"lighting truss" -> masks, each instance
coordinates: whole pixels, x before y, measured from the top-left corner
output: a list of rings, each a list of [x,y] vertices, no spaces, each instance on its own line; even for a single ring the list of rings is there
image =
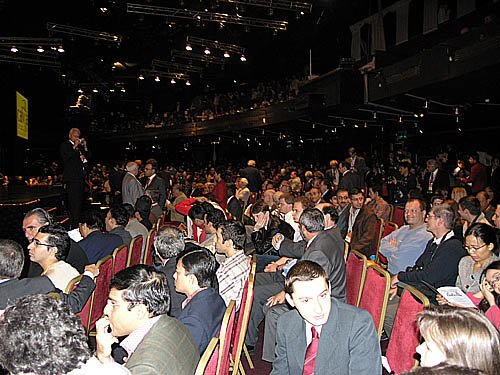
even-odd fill
[[[310,13],[312,10],[312,5],[311,3],[295,1],[277,0],[221,0],[219,1],[227,2],[244,5],[261,7],[278,9],[292,11],[299,11]]]
[[[47,30],[54,32],[64,33],[66,34],[85,37],[97,40],[102,40],[106,41],[113,42],[120,44],[123,38],[119,35],[110,34],[110,33],[102,31],[97,31],[58,24],[47,22]]]
[[[15,63],[16,64],[33,65],[51,68],[59,69],[61,66],[60,62],[55,59],[56,58],[49,59],[41,57],[37,58],[32,58],[15,55],[9,52],[10,55],[4,52],[0,52],[0,61]]]
[[[267,28],[278,30],[286,30],[288,22],[286,21],[282,21],[268,20],[256,18],[244,17],[219,13],[215,13],[193,10],[171,8],[128,3],[127,4],[127,13],[133,13],[162,16],[166,17],[188,19],[196,20],[201,22],[203,21],[234,24],[248,26]]]
[[[0,37],[0,45],[7,45],[11,46],[13,45],[17,46],[22,45],[27,45],[40,46],[38,45],[47,46],[57,46],[62,45],[62,39],[58,38],[42,38],[20,37]]]
[[[145,76],[156,76],[178,80],[187,80],[189,79],[189,75],[185,74],[186,73],[172,72],[167,72],[155,70],[151,70],[142,70],[139,72]]]
[[[229,44],[211,40],[201,38],[192,36],[187,36],[186,41],[188,43],[195,45],[221,50],[238,54],[244,54],[245,48],[237,45]]]
[[[60,54],[52,49],[56,46],[62,45],[62,39],[48,38],[13,37],[0,37],[0,61],[28,65],[32,65],[51,68],[59,69],[61,65],[59,60]],[[45,50],[42,54],[35,50],[39,46],[45,46]],[[16,52],[12,52],[10,48],[14,46],[18,47],[22,46],[26,48],[21,48]]]
[[[152,59],[152,66],[155,70],[158,68],[171,69],[179,71],[184,71],[194,73],[201,73],[203,72],[203,68],[196,66],[184,64],[165,61],[159,60],[154,59],[153,61]]]
[[[189,60],[193,60],[200,61],[217,65],[223,65],[225,64],[225,60],[224,58],[208,55],[202,54],[198,54],[190,52],[178,50],[172,50],[171,52],[171,56],[175,58],[181,58]]]
[[[99,82],[83,82],[85,83],[80,83],[79,82],[78,87],[83,89],[86,88],[107,88],[109,85],[107,83]]]

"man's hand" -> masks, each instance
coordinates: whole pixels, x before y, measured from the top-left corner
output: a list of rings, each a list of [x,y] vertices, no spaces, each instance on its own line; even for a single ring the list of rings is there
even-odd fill
[[[278,264],[274,262],[271,262],[273,263],[269,263],[264,269],[264,272],[276,272],[277,268],[278,268]]]
[[[112,348],[111,347],[113,343],[118,343],[118,339],[109,332],[110,324],[108,317],[105,316],[96,322],[96,329],[97,357],[101,363],[105,363],[114,362],[113,357],[112,359],[111,354]]]
[[[280,292],[274,296],[270,297],[267,301],[266,305],[270,307],[271,307],[277,304],[283,304],[285,301],[285,293],[286,292],[282,291]]]
[[[267,218],[265,216],[261,216],[256,223],[254,227],[254,231],[258,231],[263,228],[264,228],[267,223]]]
[[[396,274],[391,278],[391,282],[389,296],[389,300],[391,300],[396,296],[397,292],[397,286],[399,282],[398,275]]]
[[[392,246],[397,247],[397,240],[396,238],[392,238],[390,241],[390,243]]]
[[[99,269],[95,264],[91,264],[86,266],[85,267],[84,271],[89,271],[94,274],[94,277],[97,277],[99,274]]]
[[[80,140],[78,137],[74,142],[73,149],[75,149],[79,146],[80,142]]]
[[[277,250],[277,246],[280,241],[284,239],[284,236],[281,234],[279,233],[275,235],[274,236],[272,239],[272,244],[273,248]]]

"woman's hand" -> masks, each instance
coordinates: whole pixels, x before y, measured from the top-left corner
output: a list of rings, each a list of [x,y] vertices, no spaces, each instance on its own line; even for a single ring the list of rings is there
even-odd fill
[[[495,298],[493,294],[493,289],[487,281],[488,280],[484,279],[480,286],[481,293],[491,306],[495,306],[496,304]]]

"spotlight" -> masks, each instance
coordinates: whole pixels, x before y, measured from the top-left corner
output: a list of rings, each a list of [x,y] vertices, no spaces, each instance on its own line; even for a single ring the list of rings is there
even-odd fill
[[[187,80],[185,84],[187,86],[191,86],[191,84],[189,80]]]
[[[266,124],[266,120],[267,121],[265,117],[263,117],[262,120],[263,124]]]
[[[58,52],[60,53],[64,53],[65,51],[63,47],[64,46],[59,46],[57,49]]]
[[[11,50],[10,48],[11,52],[15,53],[18,52],[18,49],[14,46],[12,46]]]
[[[138,78],[140,80],[144,80],[145,79],[143,75],[141,73]]]
[[[175,84],[176,82],[174,78],[172,78],[170,82],[172,83],[170,84]]]
[[[80,87],[78,90],[78,94],[79,92],[80,94],[84,92],[83,91]]]
[[[192,46],[190,44],[186,44],[185,49],[188,51],[192,51]]]
[[[121,88],[121,92],[125,93],[126,91],[126,89],[125,88]]]
[[[459,106],[455,107],[454,113],[456,117],[457,116],[460,114],[459,111],[459,107],[457,107]]]
[[[400,123],[404,122],[403,121],[402,117],[400,114],[398,121]]]
[[[372,116],[375,121],[377,118],[377,112],[373,112]]]
[[[100,10],[102,13],[105,13],[109,10],[105,7],[101,7]]]
[[[205,54],[208,55],[211,53],[208,47],[206,47],[204,51]]]
[[[240,59],[242,62],[246,62],[247,60],[244,54],[242,54],[240,58]]]
[[[44,50],[42,46],[38,46],[37,51],[37,52],[42,53],[44,52]]]
[[[155,79],[156,82],[160,82],[160,77],[158,76],[156,76]]]
[[[98,91],[97,87],[96,89],[95,87],[93,90],[94,93],[97,93]]]
[[[113,89],[108,90],[112,93],[116,90]]]
[[[225,58],[229,58],[230,56],[230,54],[226,51],[225,53],[224,51],[224,56]]]

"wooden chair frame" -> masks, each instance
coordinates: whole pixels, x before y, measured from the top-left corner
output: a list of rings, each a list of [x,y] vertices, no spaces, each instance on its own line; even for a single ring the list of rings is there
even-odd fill
[[[156,231],[153,227],[148,233],[148,236],[146,241],[146,245],[144,251],[143,258],[141,259],[141,263],[143,264],[147,264],[147,261],[149,254],[151,251],[153,245],[153,241],[152,237],[155,235]]]
[[[219,338],[215,337],[211,339],[211,340],[205,351],[200,359],[194,375],[203,375],[207,366],[215,352],[218,347],[219,342]]]
[[[235,309],[235,301],[231,300],[228,306],[224,315],[219,333],[219,338],[220,342],[219,349],[219,355],[217,367],[217,374],[221,374],[222,368],[221,370],[223,356],[224,346],[229,335],[230,339],[230,332],[228,332],[228,327],[230,319],[232,314]],[[230,351],[228,352],[229,358],[231,357]]]
[[[394,228],[391,233],[399,228],[397,224],[393,222],[389,221],[385,224],[384,228],[385,229],[381,231],[381,233],[378,244],[377,251],[376,255],[375,262],[381,265],[380,259],[379,248],[380,247],[381,239],[384,238],[385,230],[388,227],[392,227]]]
[[[350,252],[350,243],[344,240],[344,259],[346,263]]]
[[[67,286],[64,292],[66,294],[72,293],[71,292],[75,286],[75,285],[79,283],[83,277],[83,275],[78,275],[80,276],[77,276],[71,280],[70,281]]]
[[[134,237],[131,242],[128,250],[128,254],[126,266],[127,267],[131,266],[131,262],[133,249],[136,241],[140,239],[141,237],[144,242],[144,237],[143,239],[141,235],[137,235],[139,236]],[[140,257],[140,262],[142,259],[142,257]],[[141,252],[142,250],[142,245],[141,247]]]
[[[92,319],[94,303],[95,301],[95,295],[97,287],[97,282],[100,275],[99,275],[93,279],[96,284],[96,289],[94,289],[90,298],[90,307],[87,325],[86,328],[87,335],[96,335],[94,334],[96,333],[92,334],[90,331]],[[96,264],[96,265],[99,270],[101,266],[110,259],[112,258],[112,255],[109,255],[105,257],[100,259]]]
[[[129,256],[128,252],[128,248],[126,244],[122,244],[115,249],[112,254],[113,261],[112,270],[112,276],[116,275],[115,274],[116,256],[117,258],[118,253],[124,249],[125,248],[127,252],[126,262],[125,263],[125,267],[127,267],[128,258]]]

